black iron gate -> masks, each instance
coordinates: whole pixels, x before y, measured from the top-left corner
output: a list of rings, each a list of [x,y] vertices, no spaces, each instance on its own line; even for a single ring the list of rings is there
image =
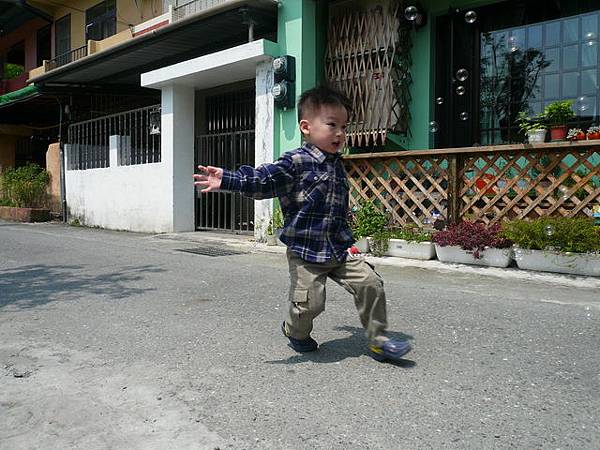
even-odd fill
[[[253,89],[210,97],[206,99],[207,134],[197,136],[195,146],[195,164],[210,165],[235,170],[242,165],[254,165],[254,154],[255,94]],[[218,193],[200,194],[197,189],[196,200],[196,229],[252,233],[254,229],[254,201],[237,193]]]

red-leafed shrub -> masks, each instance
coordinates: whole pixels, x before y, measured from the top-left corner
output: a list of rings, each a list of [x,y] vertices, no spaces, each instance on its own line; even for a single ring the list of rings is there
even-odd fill
[[[500,235],[501,226],[498,224],[488,226],[482,223],[464,221],[457,224],[452,224],[446,229],[435,233],[432,238],[433,242],[443,247],[448,246],[459,246],[464,250],[472,252],[474,257],[478,259],[481,258],[481,253],[487,248],[507,248],[512,246],[512,242]]]

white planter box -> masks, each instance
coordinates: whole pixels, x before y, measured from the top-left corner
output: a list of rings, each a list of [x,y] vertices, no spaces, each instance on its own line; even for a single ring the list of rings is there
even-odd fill
[[[368,238],[365,237],[358,240],[354,243],[354,246],[362,253],[368,253],[369,251],[369,243]]]
[[[509,248],[505,249],[489,248],[482,252],[479,259],[475,258],[472,253],[470,253],[458,246],[447,246],[443,247],[435,243],[435,249],[439,260],[443,262],[457,263],[475,265],[498,267],[508,267],[512,259],[512,249]]]
[[[428,260],[434,258],[436,254],[434,246],[432,242],[411,242],[400,239],[390,239],[388,249],[386,255],[390,256],[415,259],[424,260]]]
[[[517,266],[521,269],[589,276],[600,276],[600,254],[578,253],[568,253],[552,251],[532,250],[516,248],[514,250]]]

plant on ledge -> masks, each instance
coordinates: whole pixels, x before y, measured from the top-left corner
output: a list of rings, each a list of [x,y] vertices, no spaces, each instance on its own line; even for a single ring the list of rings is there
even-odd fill
[[[578,140],[585,140],[586,136],[586,135],[581,129],[577,128],[570,128],[565,139],[573,141]]]
[[[590,126],[587,131],[587,139],[590,140],[600,139],[600,126]]]
[[[480,259],[484,251],[489,248],[495,248],[500,249],[512,247],[512,242],[500,234],[502,227],[498,224],[488,226],[482,223],[465,221],[453,224],[446,229],[434,233],[432,239],[434,243],[442,247],[451,246],[458,246],[464,250],[473,254],[474,259]]]
[[[431,241],[432,233],[421,228],[413,226],[405,226],[401,228],[391,229],[389,233],[390,239],[399,239],[404,240],[408,242],[427,242]]]
[[[540,143],[544,142],[547,130],[545,123],[544,124],[545,118],[543,115],[539,115],[532,117],[530,117],[523,111],[519,113],[516,123],[519,129],[528,139],[528,143]]]
[[[573,100],[565,100],[553,102],[545,107],[544,114],[546,121],[551,128],[551,136],[552,140],[564,140],[567,132],[566,127],[567,123],[575,116],[574,112],[572,108]]]

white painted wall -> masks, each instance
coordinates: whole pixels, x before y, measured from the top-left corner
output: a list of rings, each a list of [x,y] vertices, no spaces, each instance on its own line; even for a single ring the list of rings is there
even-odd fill
[[[169,177],[163,162],[137,165],[81,170],[66,170],[66,193],[69,212],[69,220],[78,219],[82,224],[110,229],[144,232],[169,232],[172,228],[172,210],[170,198],[172,194],[169,190],[166,182]],[[193,211],[193,203],[189,206]]]

